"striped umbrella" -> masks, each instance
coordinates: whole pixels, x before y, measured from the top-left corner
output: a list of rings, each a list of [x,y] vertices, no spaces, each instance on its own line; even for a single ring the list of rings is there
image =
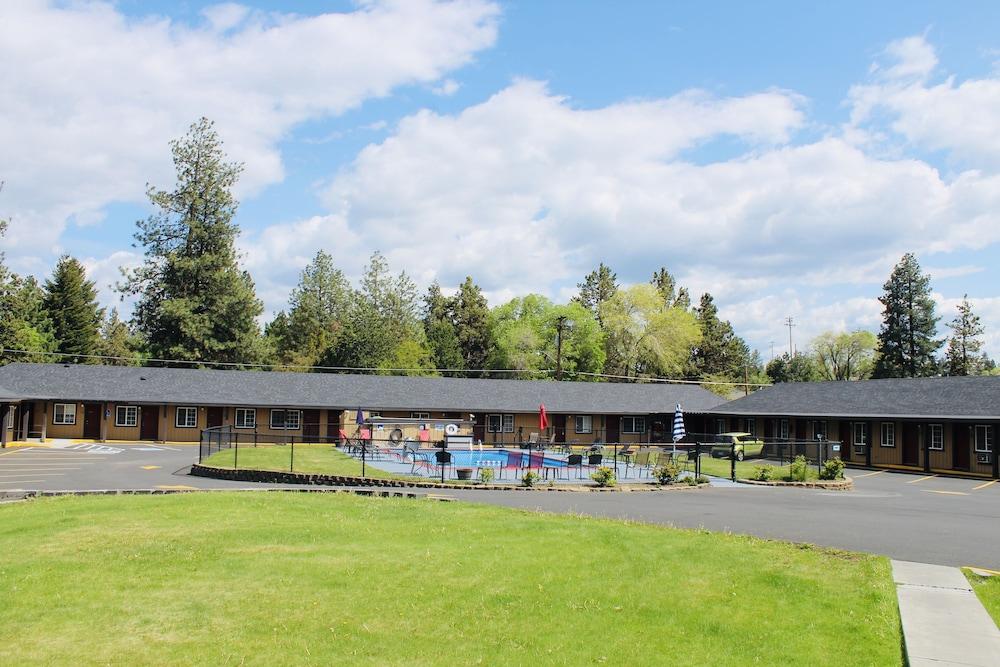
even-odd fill
[[[674,445],[674,456],[676,459],[676,443],[685,437],[686,433],[681,405],[677,403],[673,421],[672,437]]]

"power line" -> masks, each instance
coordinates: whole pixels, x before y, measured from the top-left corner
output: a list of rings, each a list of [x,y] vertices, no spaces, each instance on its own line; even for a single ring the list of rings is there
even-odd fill
[[[122,356],[49,352],[14,349],[0,347],[0,355],[7,353],[29,355],[39,355],[108,361],[123,361],[132,364],[148,365],[149,363],[180,364],[191,366],[217,366],[235,368],[249,368],[351,372],[415,372],[516,374],[524,373],[549,375],[555,373],[550,370],[441,368],[397,368],[307,365],[299,364],[223,362],[158,358],[140,358]],[[666,383],[700,385],[712,385],[745,386],[747,382],[732,382],[713,380],[699,380],[653,377],[638,377],[622,375],[567,370],[562,372],[580,376],[628,380],[641,383]],[[748,386],[763,387],[771,385],[760,383],[749,383]]]

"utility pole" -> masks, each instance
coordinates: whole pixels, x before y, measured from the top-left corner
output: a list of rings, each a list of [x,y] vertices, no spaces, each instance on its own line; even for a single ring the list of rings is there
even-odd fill
[[[792,333],[792,327],[797,326],[794,322],[793,318],[790,316],[785,318],[785,326],[787,326],[789,331],[789,361],[794,357],[794,351]]]
[[[562,379],[562,364],[561,360],[562,340],[562,333],[564,328],[567,324],[568,318],[565,316],[559,316],[556,323],[557,329],[557,344],[556,367],[555,379],[558,381]]]
[[[772,341],[770,341],[770,361],[774,361],[774,347],[775,343],[772,339]]]

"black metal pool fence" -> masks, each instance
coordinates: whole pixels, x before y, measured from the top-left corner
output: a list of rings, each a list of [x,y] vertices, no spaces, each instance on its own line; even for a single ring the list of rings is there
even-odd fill
[[[756,439],[764,444],[759,455],[756,446],[748,446],[742,453],[731,437],[713,434],[689,433],[678,443],[664,442],[600,442],[590,443],[545,441],[535,442],[483,443],[484,449],[513,448],[569,454],[583,454],[585,460],[612,467],[617,473],[640,448],[650,448],[666,453],[695,475],[703,474],[702,458],[722,459],[730,463],[728,477],[735,482],[738,463],[742,460],[785,467],[801,456],[819,472],[826,460],[842,457],[842,442],[825,440]],[[362,476],[367,475],[367,464],[389,458],[402,447],[422,449],[448,449],[448,440],[418,441],[412,439],[363,437],[359,434],[320,435],[318,425],[303,425],[302,429],[285,433],[262,433],[254,429],[239,429],[228,425],[202,429],[199,446],[199,463],[220,452],[232,451],[232,458],[215,459],[211,464],[234,469],[240,468],[240,450],[280,447],[287,455],[287,460],[280,460],[282,470],[296,471],[296,448],[301,453],[303,446],[329,445],[355,456],[362,462]],[[453,446],[451,450],[468,450],[468,438]]]

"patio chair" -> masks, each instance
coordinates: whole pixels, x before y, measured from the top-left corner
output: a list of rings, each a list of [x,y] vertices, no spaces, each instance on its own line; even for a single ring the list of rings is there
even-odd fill
[[[577,474],[578,478],[582,478],[583,474],[583,454],[570,454],[567,458],[566,466],[563,468],[566,472],[566,479],[569,480],[569,469],[575,467],[577,470]]]
[[[515,479],[519,475],[523,459],[523,454],[519,451],[508,450],[506,462],[503,469],[514,470]]]
[[[525,446],[530,450],[538,449],[540,434],[536,432],[531,432],[529,436],[527,443],[522,444],[521,448],[525,448]]]
[[[426,452],[414,451],[411,468],[411,474],[416,474],[418,469],[430,472],[433,466],[431,459],[431,452]]]
[[[657,458],[657,453],[648,448],[640,448],[640,449],[633,459],[632,466],[638,468],[638,477],[641,477],[644,470],[648,476],[653,465],[655,465]]]
[[[593,467],[602,465],[603,459],[603,454],[599,453],[593,453],[588,455],[587,460],[587,467]]]
[[[438,473],[441,473],[449,468],[454,472],[454,466],[451,452],[441,450],[434,453],[435,461],[438,467]]]

